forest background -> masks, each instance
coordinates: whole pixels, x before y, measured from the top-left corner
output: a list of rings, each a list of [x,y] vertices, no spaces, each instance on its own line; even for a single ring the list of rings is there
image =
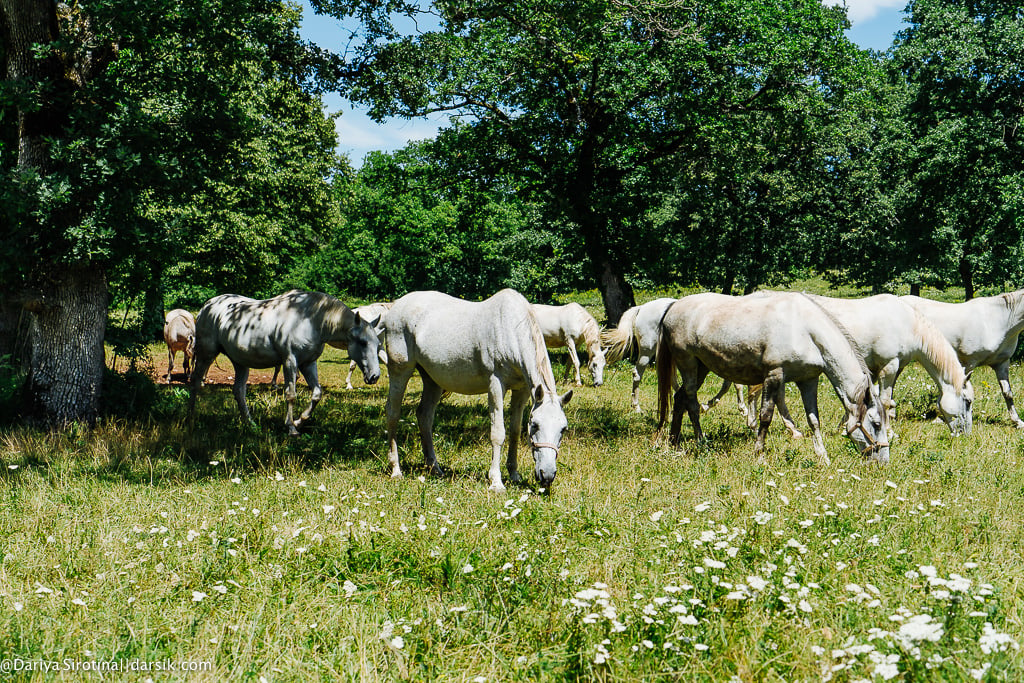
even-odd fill
[[[128,0],[67,4],[28,0],[0,0],[4,79],[0,83],[0,354],[4,355],[4,385],[25,398],[22,415],[47,425],[94,419],[101,413],[105,345],[128,357],[156,336],[166,307],[196,308],[211,296],[229,291],[262,298],[295,286],[325,291],[354,302],[391,299],[413,290],[436,289],[472,299],[512,286],[538,302],[568,291],[598,289],[608,322],[635,303],[635,290],[686,286],[739,294],[813,275],[868,291],[918,292],[921,287],[962,287],[966,298],[1021,286],[1024,181],[1020,123],[1024,104],[1024,9],[1004,2],[916,0],[905,7],[906,23],[889,51],[862,50],[848,39],[846,11],[811,0],[754,3],[747,0],[558,2],[315,0],[313,8],[352,29],[328,50],[300,35],[301,7],[279,2]],[[448,116],[434,139],[367,156],[358,168],[338,151],[334,123],[321,104],[328,91],[360,105],[377,121]]]

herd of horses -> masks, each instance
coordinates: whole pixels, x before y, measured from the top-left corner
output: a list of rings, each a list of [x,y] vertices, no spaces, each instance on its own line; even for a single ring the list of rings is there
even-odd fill
[[[351,361],[346,386],[357,366],[368,385],[379,380],[381,364],[387,364],[389,385],[384,419],[392,477],[402,477],[396,434],[404,395],[413,373],[418,371],[424,386],[416,415],[425,464],[435,474],[440,473],[432,437],[435,408],[446,392],[488,395],[492,457],[489,473],[490,489],[502,491],[501,452],[508,434],[506,468],[509,480],[519,484],[518,441],[527,404],[531,404],[527,433],[534,460],[534,477],[541,487],[550,487],[556,475],[559,448],[568,423],[563,409],[574,393],[558,394],[547,348],[568,347],[577,387],[582,384],[577,346],[585,346],[594,385],[602,384],[605,364],[634,355],[632,407],[639,412],[639,386],[647,366],[654,360],[657,369],[659,428],[667,421],[671,403],[670,442],[677,446],[684,414],[688,415],[696,440],[704,439],[699,417],[735,385],[741,410],[756,434],[754,454],[762,455],[766,434],[776,409],[792,433],[799,435],[786,407],[784,385],[793,382],[800,391],[817,458],[828,464],[818,413],[818,377],[825,375],[845,409],[843,429],[870,462],[888,463],[895,413],[894,387],[900,374],[912,362],[922,365],[939,391],[937,413],[953,434],[969,434],[972,427],[972,370],[982,365],[994,368],[1013,426],[1024,428],[1016,412],[1008,377],[1009,363],[1024,325],[1024,290],[952,304],[909,296],[879,295],[858,299],[840,299],[803,293],[766,291],[739,297],[710,293],[655,300],[629,309],[614,328],[602,332],[595,319],[579,304],[556,306],[533,304],[509,288],[481,302],[467,301],[438,292],[412,292],[395,301],[351,309],[328,294],[295,290],[262,301],[227,293],[207,301],[195,317],[181,308],[166,314],[169,382],[176,352],[184,351],[190,418],[207,371],[219,353],[227,356],[235,369],[233,390],[243,421],[251,422],[245,396],[250,368],[282,370],[287,404],[285,426],[292,435],[308,420],[322,395],[316,364],[326,344],[347,350]],[[705,406],[696,395],[710,372],[724,379],[721,391]],[[300,373],[312,391],[310,406],[295,418],[296,380]],[[504,427],[504,395],[511,391],[509,430]]]

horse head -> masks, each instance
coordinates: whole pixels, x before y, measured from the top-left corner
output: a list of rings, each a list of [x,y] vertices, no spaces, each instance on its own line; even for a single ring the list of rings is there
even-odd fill
[[[534,404],[530,414],[529,429],[529,437],[535,461],[535,476],[540,486],[549,487],[555,478],[557,469],[556,460],[561,441],[568,424],[563,408],[570,401],[573,391],[569,391],[560,397],[553,393],[546,391],[543,385],[538,384],[533,391]]]
[[[955,390],[951,388],[944,390],[938,401],[939,414],[950,430],[953,435],[970,434],[973,422],[972,411],[974,396],[973,386],[968,377],[962,386]]]
[[[371,385],[377,382],[380,376],[380,363],[378,355],[380,342],[379,335],[380,315],[372,321],[364,321],[357,312],[352,326],[349,331],[348,350],[350,359],[354,361],[363,373],[365,383]]]
[[[881,465],[887,464],[889,460],[889,443],[887,433],[887,415],[882,406],[873,384],[866,380],[867,385],[855,410],[848,415],[846,426],[847,434],[859,447],[863,456]]]
[[[593,378],[594,386],[601,386],[603,383],[603,373],[606,363],[606,359],[604,351],[599,345],[595,345],[589,353],[588,368],[591,373]]]

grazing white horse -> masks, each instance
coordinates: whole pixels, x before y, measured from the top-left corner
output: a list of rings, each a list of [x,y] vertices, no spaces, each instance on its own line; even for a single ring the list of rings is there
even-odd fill
[[[881,294],[864,298],[848,299],[808,295],[838,320],[861,352],[879,392],[879,397],[888,414],[890,428],[888,435],[892,439],[892,421],[895,417],[894,386],[901,372],[911,363],[919,362],[939,389],[938,413],[953,434],[969,434],[972,428],[973,388],[954,350],[940,330],[913,308],[892,294]],[[787,425],[791,422],[784,403],[780,401],[776,406]],[[752,404],[759,394],[759,388],[753,387],[748,399]],[[773,296],[778,292],[764,291],[749,296]],[[747,422],[753,428],[753,420]]]
[[[510,481],[522,482],[518,471],[517,450],[522,418],[527,401],[533,399],[529,425],[529,437],[535,462],[534,475],[541,486],[549,487],[556,475],[556,458],[567,423],[563,408],[572,397],[572,390],[559,398],[541,330],[527,300],[515,290],[505,289],[483,302],[469,302],[438,292],[412,292],[395,301],[384,320],[390,382],[385,418],[392,477],[402,477],[396,437],[403,397],[413,372],[419,368],[424,390],[416,414],[425,463],[435,475],[440,473],[434,448],[432,433],[435,409],[444,392],[488,395],[491,424],[492,457],[489,472],[490,490],[504,490],[500,469],[500,452],[506,435],[503,417],[504,393],[511,390],[511,398],[507,468]]]
[[[904,296],[900,299],[915,308],[940,330],[953,347],[966,373],[970,374],[978,366],[989,366],[995,371],[1012,424],[1019,429],[1024,429],[1024,423],[1017,414],[1009,381],[1009,363],[1018,343],[1018,338],[1024,327],[1024,289],[989,297],[980,297],[961,303],[946,303],[913,296]]]
[[[607,347],[606,358],[608,362],[614,362],[629,354],[635,345],[637,352],[637,359],[633,368],[632,401],[633,410],[641,412],[639,401],[639,387],[644,373],[648,365],[654,360],[659,336],[659,325],[665,312],[677,299],[671,298],[660,298],[629,309],[622,315],[617,328],[602,332],[602,342]]]
[[[531,305],[548,348],[567,347],[574,370],[575,382],[577,386],[582,386],[577,348],[581,343],[586,346],[588,355],[588,368],[592,375],[594,386],[600,386],[603,382],[603,373],[606,361],[605,354],[601,347],[601,338],[600,329],[594,317],[580,304],[574,302],[565,305],[557,306],[538,304]]]
[[[166,377],[169,383],[171,379],[175,356],[178,351],[183,351],[183,366],[186,383],[189,379],[195,350],[195,335],[196,325],[194,317],[189,311],[182,309],[174,309],[166,314],[163,332],[164,339],[168,349],[168,369]]]
[[[697,440],[703,440],[697,391],[710,371],[734,383],[763,386],[755,453],[761,454],[775,406],[787,381],[795,382],[800,390],[817,455],[824,464],[830,463],[821,435],[817,405],[818,376],[825,373],[846,411],[845,432],[859,445],[865,455],[882,464],[889,461],[889,446],[886,430],[887,419],[863,359],[846,332],[829,313],[804,294],[782,293],[768,297],[739,297],[708,293],[686,296],[670,306],[663,318],[657,356],[660,424],[664,424],[667,414],[671,379],[677,369],[682,377],[679,389],[675,393],[670,438],[677,445],[684,409],[689,415]]]
[[[257,300],[233,294],[220,295],[205,302],[196,319],[196,352],[189,404],[189,415],[193,412],[198,391],[209,367],[220,352],[231,360],[235,372],[234,393],[243,421],[251,422],[246,400],[247,379],[251,368],[283,367],[287,406],[285,422],[290,434],[298,434],[298,426],[310,417],[322,394],[317,375],[317,362],[327,342],[345,343],[350,355],[362,369],[366,383],[373,384],[379,377],[377,320],[364,321],[338,299],[322,293],[294,290],[270,299]],[[297,373],[301,373],[312,391],[311,404],[297,420],[293,419]]]

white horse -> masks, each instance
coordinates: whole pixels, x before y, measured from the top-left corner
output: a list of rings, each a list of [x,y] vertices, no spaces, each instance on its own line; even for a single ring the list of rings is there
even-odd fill
[[[309,418],[322,395],[317,374],[317,360],[323,352],[325,342],[345,343],[351,356],[363,370],[365,382],[373,385],[379,377],[377,320],[364,321],[340,301],[324,293],[293,290],[270,299],[257,300],[233,294],[220,295],[205,302],[196,319],[196,350],[189,405],[189,416],[193,412],[198,391],[209,367],[219,353],[224,353],[231,361],[235,370],[234,393],[243,421],[252,422],[246,402],[247,379],[251,368],[283,367],[287,406],[285,422],[290,434],[297,435],[300,424]],[[296,394],[296,377],[300,371],[312,391],[311,404],[296,421],[292,419]]]
[[[707,293],[684,297],[668,308],[663,319],[657,355],[660,424],[664,424],[668,409],[670,382],[677,368],[683,377],[675,394],[670,435],[671,442],[677,445],[684,409],[689,415],[697,440],[703,440],[697,391],[710,371],[732,382],[749,385],[764,384],[755,450],[760,455],[775,406],[788,380],[798,384],[813,437],[814,450],[823,463],[830,463],[820,432],[817,404],[818,377],[824,372],[846,410],[845,431],[871,459],[883,464],[889,461],[889,446],[886,430],[887,414],[881,407],[866,365],[849,336],[829,313],[804,294],[782,293],[769,297],[736,297]]]
[[[440,473],[434,448],[432,433],[435,409],[444,392],[488,395],[491,424],[492,457],[489,472],[490,490],[504,490],[500,470],[500,453],[505,437],[503,405],[505,391],[512,390],[507,467],[510,480],[519,483],[522,479],[518,471],[517,450],[522,417],[528,399],[534,399],[529,424],[529,436],[535,461],[535,477],[542,486],[549,487],[556,475],[556,458],[567,423],[563,408],[572,397],[572,390],[559,398],[541,330],[527,300],[515,290],[505,289],[483,302],[469,302],[437,292],[412,292],[395,301],[385,319],[389,380],[389,392],[386,407],[386,428],[392,477],[402,477],[396,436],[404,393],[414,370],[419,369],[424,388],[416,414],[425,463],[435,475]]]
[[[1009,363],[1018,343],[1018,338],[1024,327],[1024,289],[995,296],[977,298],[961,303],[949,303],[930,300],[914,296],[904,296],[900,299],[913,307],[932,322],[943,334],[953,347],[966,373],[970,374],[978,366],[989,366],[994,370],[1009,413],[1010,420],[1017,429],[1024,429],[1024,423],[1017,414],[1009,381]]]
[[[939,389],[938,413],[953,434],[970,433],[972,425],[973,388],[954,350],[940,330],[913,308],[890,293],[857,299],[848,299],[808,295],[837,319],[849,334],[862,354],[873,380],[877,385],[880,399],[889,417],[889,439],[893,437],[891,426],[895,416],[894,385],[900,374],[909,363],[919,362]],[[792,422],[781,400],[776,406],[787,425]],[[759,388],[753,386],[748,399],[751,404],[759,395]],[[749,296],[773,296],[778,292],[764,291]],[[747,422],[753,428],[753,420]]]
[[[586,346],[588,355],[588,368],[592,375],[594,386],[600,386],[603,382],[603,373],[606,361],[605,354],[601,347],[601,338],[600,329],[596,320],[582,305],[575,302],[558,306],[539,304],[530,305],[539,323],[547,348],[567,347],[574,370],[575,382],[577,386],[582,386],[577,348],[581,343]]]
[[[608,362],[615,362],[630,353],[635,346],[637,350],[637,359],[634,365],[632,391],[631,397],[633,409],[637,412],[641,412],[639,404],[639,387],[646,368],[654,359],[659,336],[659,324],[668,307],[677,300],[673,298],[660,298],[629,309],[622,315],[617,328],[602,332],[602,342],[607,347],[606,358]]]
[[[166,314],[163,332],[164,339],[168,349],[168,368],[166,378],[170,383],[176,352],[183,351],[183,366],[186,383],[188,382],[194,355],[195,345],[195,333],[196,325],[194,317],[189,311],[182,309],[174,309]]]

